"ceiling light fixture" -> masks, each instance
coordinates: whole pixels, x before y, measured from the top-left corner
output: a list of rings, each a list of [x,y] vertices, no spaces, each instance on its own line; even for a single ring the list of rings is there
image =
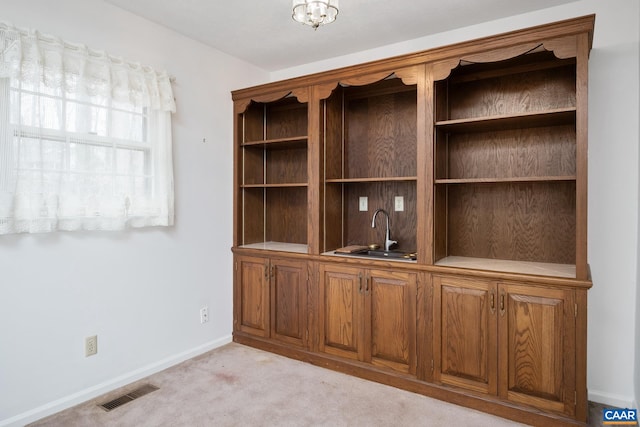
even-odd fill
[[[293,0],[293,11],[292,18],[296,21],[311,26],[316,29],[321,25],[328,24],[334,21],[338,13],[338,0]]]

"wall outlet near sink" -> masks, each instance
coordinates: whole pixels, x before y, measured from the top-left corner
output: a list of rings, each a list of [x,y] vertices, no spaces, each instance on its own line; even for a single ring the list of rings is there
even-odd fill
[[[394,203],[394,210],[397,211],[404,211],[404,200],[403,196],[395,196]]]
[[[359,211],[368,211],[368,197],[364,196],[360,196],[362,197],[359,197]]]

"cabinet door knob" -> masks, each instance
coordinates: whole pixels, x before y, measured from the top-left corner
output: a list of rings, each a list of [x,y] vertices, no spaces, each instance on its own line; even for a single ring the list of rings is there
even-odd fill
[[[505,295],[503,292],[500,296],[500,315],[503,316],[505,312]]]
[[[361,295],[363,291],[363,286],[362,282],[363,276],[362,278],[362,273],[360,273],[358,274],[359,282],[359,287],[358,291]]]

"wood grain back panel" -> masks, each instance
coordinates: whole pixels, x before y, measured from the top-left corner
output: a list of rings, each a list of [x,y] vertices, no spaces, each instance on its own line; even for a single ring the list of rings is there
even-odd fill
[[[277,102],[267,104],[265,112],[266,132],[266,139],[270,139],[287,138],[307,135],[308,127],[307,104],[300,103],[294,98],[287,98]]]
[[[437,86],[440,90],[438,97],[446,96],[447,102],[437,101],[437,107],[447,106],[448,112],[439,111],[437,115],[439,120],[447,120],[536,112],[576,106],[576,74],[575,61],[551,59],[536,61],[540,54],[494,63],[462,66],[452,71],[445,93],[441,92],[446,86]],[[543,53],[547,58],[550,53]],[[529,64],[523,61],[534,61]],[[546,63],[545,67],[539,66]]]
[[[266,150],[266,184],[272,184],[295,183],[308,183],[307,160],[307,156],[308,152],[306,144],[301,144],[301,147],[291,147],[284,149],[280,149],[276,147]]]
[[[261,188],[246,188],[242,190],[241,200],[242,212],[241,214],[242,224],[240,243],[242,245],[261,242],[265,242],[265,234],[264,225],[265,219],[264,190]]]
[[[566,126],[540,127],[477,133],[456,133],[449,135],[445,147],[440,147],[441,141],[438,141],[437,151],[447,151],[448,161],[444,169],[439,161],[440,169],[436,171],[437,179],[535,177],[554,176],[576,176],[576,159],[575,126]]]
[[[573,264],[575,260],[575,182],[538,182],[534,183],[516,183],[448,185],[448,223],[447,227],[448,255],[499,259]]]
[[[345,192],[344,228],[345,245],[356,244],[366,244],[375,243],[384,245],[386,225],[384,215],[380,213],[376,220],[376,228],[371,227],[373,213],[378,208],[383,208],[390,214],[391,239],[398,241],[398,245],[391,249],[403,250],[411,252],[415,251],[417,247],[416,236],[417,207],[416,202],[416,181],[398,182],[389,182],[357,183],[344,184]],[[394,196],[404,196],[404,211],[393,211]],[[358,204],[360,195],[368,197],[368,211],[360,212]]]
[[[307,224],[308,220],[307,187],[294,187],[292,188],[266,188],[266,202],[267,206],[265,216],[265,241],[270,241],[307,244]]]
[[[345,94],[345,173],[344,178],[364,178],[416,176],[417,107],[416,89],[397,93],[378,94],[374,92],[371,96],[350,98],[349,93]]]

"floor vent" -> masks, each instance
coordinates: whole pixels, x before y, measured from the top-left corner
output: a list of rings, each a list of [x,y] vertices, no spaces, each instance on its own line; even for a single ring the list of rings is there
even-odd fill
[[[125,404],[154,391],[160,389],[152,384],[145,384],[130,392],[98,406],[106,411],[110,411]]]

